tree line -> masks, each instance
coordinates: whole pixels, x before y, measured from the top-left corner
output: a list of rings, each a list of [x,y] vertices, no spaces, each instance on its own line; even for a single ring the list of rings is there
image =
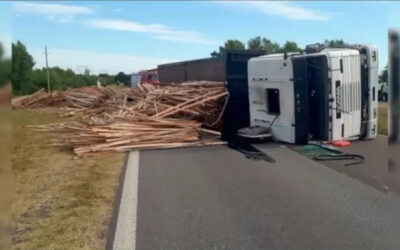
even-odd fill
[[[46,89],[48,88],[47,75],[47,68],[33,69],[35,62],[32,56],[31,56],[22,42],[18,41],[12,44],[11,72],[10,76],[12,83],[13,95],[23,95],[30,94],[42,88]],[[76,73],[70,69],[63,69],[57,66],[49,68],[50,85],[51,90],[65,90],[71,88],[75,88],[96,85],[98,80],[104,85],[117,84],[115,83],[129,84],[130,80],[130,75],[120,72],[116,75],[102,74],[93,74],[87,69],[82,73]]]
[[[235,39],[231,39],[226,41],[223,46],[219,47],[218,51],[214,51],[209,54],[213,57],[223,56],[226,50],[242,50],[246,49],[251,50],[260,50],[265,52],[265,54],[281,53],[288,52],[300,52],[304,50],[303,48],[299,47],[297,43],[293,41],[287,41],[282,45],[278,44],[278,43],[264,37],[258,36],[248,40],[247,47],[242,41]],[[341,48],[347,45],[341,38],[337,40],[326,40],[322,43],[326,46],[324,47],[333,48]]]

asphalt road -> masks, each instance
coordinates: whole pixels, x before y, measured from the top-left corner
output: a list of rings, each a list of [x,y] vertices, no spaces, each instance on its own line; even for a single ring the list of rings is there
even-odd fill
[[[345,174],[361,181],[383,192],[392,192],[400,194],[400,169],[396,168],[389,169],[388,164],[389,155],[388,140],[388,136],[378,135],[375,139],[371,140],[357,141],[353,141],[351,146],[339,148],[338,149],[344,152],[352,154],[358,154],[365,157],[365,162],[361,164],[346,166],[343,164],[353,162],[353,160],[343,160],[323,161],[319,162],[341,173]],[[299,150],[302,146],[290,146]],[[400,160],[400,154],[397,154],[396,158]]]
[[[130,226],[129,221],[135,221],[136,234],[127,235],[134,241],[136,249],[316,249],[394,249],[400,249],[400,203],[399,196],[381,192],[355,179],[342,174],[277,144],[272,144],[259,147],[276,159],[276,164],[246,159],[243,154],[223,146],[151,151],[140,152],[137,189],[137,211],[134,219],[120,217],[119,220]],[[118,249],[129,249],[122,246]]]

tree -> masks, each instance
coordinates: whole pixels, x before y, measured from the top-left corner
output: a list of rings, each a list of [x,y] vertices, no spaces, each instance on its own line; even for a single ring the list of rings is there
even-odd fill
[[[248,45],[248,49],[253,50],[260,50],[265,51],[266,54],[280,53],[280,48],[279,44],[268,39],[264,37],[262,38],[259,36],[258,36],[250,39],[249,38]]]
[[[274,42],[271,41],[271,40],[264,38],[262,40],[263,47],[266,54],[270,54],[277,53],[280,51],[280,47],[278,43]]]
[[[0,59],[0,88],[4,86],[9,83],[10,83],[11,77],[11,60],[8,58],[4,59]]]
[[[62,86],[66,83],[63,80],[63,73],[58,70],[54,68],[51,68],[49,71],[50,79],[51,83],[51,89],[53,90],[57,90],[64,89],[64,86]],[[43,72],[45,71],[44,69]]]
[[[28,52],[25,46],[19,41],[12,45],[12,60],[9,60],[9,69],[8,71],[9,77],[4,79],[12,79],[13,95],[19,95],[30,94],[42,88],[47,89],[47,72],[46,68],[38,69],[33,69],[34,61],[32,57]],[[104,74],[96,75],[91,75],[89,69],[85,69],[84,74],[77,74],[70,69],[63,69],[59,67],[53,67],[49,69],[52,90],[65,90],[69,88],[77,88],[92,85],[96,85],[98,79],[107,84],[112,84],[116,81],[113,75]],[[3,63],[8,62],[0,59],[0,86],[10,81],[3,80],[3,76],[7,76],[7,74],[3,72]],[[121,72],[117,78],[123,80],[124,83],[129,82],[130,76]],[[0,47],[0,54],[4,54],[4,50]],[[11,72],[11,67],[12,69],[12,75]]]
[[[245,49],[245,44],[238,40],[227,40],[224,45],[225,49],[234,49],[241,50]]]
[[[326,47],[331,48],[342,48],[347,46],[347,42],[346,44],[342,39],[332,40],[330,40],[326,39],[324,43]]]
[[[82,76],[82,78],[85,82],[86,86],[90,86],[98,84],[97,83],[98,76],[96,75],[86,75]]]
[[[388,83],[388,66],[386,66],[382,71],[380,75],[379,76],[379,83]]]
[[[281,53],[286,52],[301,52],[302,50],[302,49],[298,47],[297,43],[292,41],[286,41],[286,42],[280,50]]]
[[[67,77],[72,77],[70,78],[75,77],[75,73],[69,68],[68,68],[65,73],[66,78]]]
[[[47,89],[47,77],[45,69],[37,69],[33,70],[31,78],[32,82],[33,85],[38,87],[38,89],[43,89],[41,88]]]
[[[2,43],[0,43],[0,59],[2,59],[4,55],[4,49]]]
[[[64,88],[78,88],[86,86],[86,82],[81,75],[76,75],[76,76],[71,78],[67,78],[65,81],[65,85]]]
[[[99,73],[99,78],[102,83],[106,85],[114,84],[115,82],[115,81],[114,77],[106,73],[101,73],[100,75]]]
[[[265,50],[265,47],[263,45],[263,41],[260,36],[259,36],[249,39],[248,44],[247,42],[248,48],[248,49],[253,50]]]
[[[228,50],[244,50],[245,48],[245,44],[238,40],[234,39],[230,39],[225,42],[223,48],[221,45],[219,48],[219,52],[215,51],[211,53],[211,56],[214,57],[224,56],[227,49]]]
[[[260,50],[265,51],[265,54],[269,54],[287,52],[299,52],[303,50],[297,46],[297,43],[293,42],[287,41],[283,47],[282,47],[277,43],[270,40],[264,37],[258,36],[250,39],[247,43],[247,48],[250,50]],[[230,39],[225,42],[224,46],[220,46],[218,51],[211,52],[211,56],[216,57],[224,55],[227,49],[238,49],[242,50],[245,49],[245,45],[241,41],[233,39]]]
[[[253,50],[261,50],[265,51],[266,54],[271,54],[280,52],[280,48],[279,44],[268,39],[264,37],[262,38],[259,36],[249,39],[248,44],[248,49]]]
[[[96,85],[97,77],[96,75],[75,74],[75,72],[70,69],[65,70],[59,67],[53,67],[49,69],[49,70],[52,87],[53,90],[65,90],[70,88],[74,88],[87,86],[92,85]],[[47,76],[46,67],[41,69],[37,69],[33,70],[31,78],[32,84],[36,89],[47,88]]]
[[[116,82],[125,83],[123,84],[128,85],[130,82],[130,75],[128,75],[123,72],[119,72],[114,78]]]
[[[32,75],[32,69],[34,65],[34,61],[32,57],[28,52],[24,44],[23,45],[20,41],[16,41],[18,42],[12,44],[12,66],[11,64],[12,71],[11,76],[13,91],[16,94],[27,94],[32,92],[36,90],[35,86],[32,85],[31,77]]]

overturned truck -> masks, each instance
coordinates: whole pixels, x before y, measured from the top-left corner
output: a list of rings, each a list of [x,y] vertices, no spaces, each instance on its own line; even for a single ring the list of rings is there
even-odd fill
[[[315,44],[307,46],[306,51],[302,53],[288,53],[265,55],[263,51],[236,50],[227,50],[225,57],[200,59],[158,66],[161,81],[167,83],[176,83],[193,80],[223,81],[229,93],[229,99],[224,113],[222,137],[226,140],[231,140],[238,137],[251,138],[272,138],[278,141],[300,144],[306,144],[310,141],[329,141],[363,139],[371,139],[377,136],[378,68],[378,49],[372,45],[349,45],[344,48],[332,49]]]
[[[276,54],[251,58],[248,63],[248,83],[250,127],[259,130],[263,127],[270,129],[259,136],[270,134],[276,140],[290,143],[305,144],[310,140],[323,141],[330,141],[358,139],[371,139],[377,136],[377,112],[378,52],[376,46],[360,45],[354,45],[347,48],[335,49],[324,49],[307,53]]]

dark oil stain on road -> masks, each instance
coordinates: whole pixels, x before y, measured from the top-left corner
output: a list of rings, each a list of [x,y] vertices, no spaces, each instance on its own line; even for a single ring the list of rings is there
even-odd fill
[[[241,153],[244,154],[247,159],[258,161],[261,160],[267,161],[265,162],[275,163],[275,159],[251,145],[248,141],[241,139],[237,138],[233,140],[228,142],[228,147]]]

